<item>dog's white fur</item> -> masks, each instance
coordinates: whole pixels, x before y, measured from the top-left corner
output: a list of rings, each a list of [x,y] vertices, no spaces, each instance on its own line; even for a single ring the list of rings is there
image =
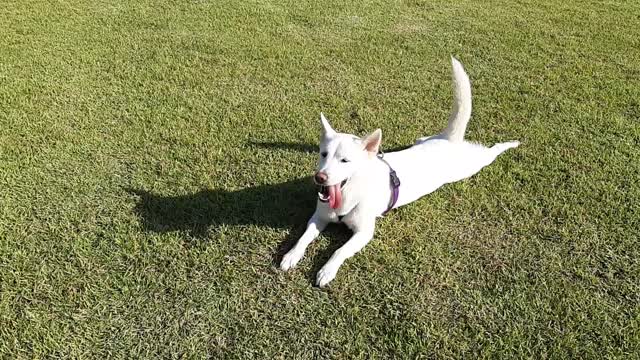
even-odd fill
[[[323,287],[333,280],[344,261],[361,250],[373,237],[376,218],[387,209],[392,195],[389,177],[389,167],[377,157],[381,140],[381,129],[376,130],[364,139],[334,131],[322,113],[321,120],[323,130],[320,147],[321,155],[317,170],[328,175],[326,185],[333,185],[349,179],[342,189],[342,200],[340,208],[332,209],[327,202],[318,201],[316,210],[308,223],[307,229],[297,243],[283,258],[280,265],[282,270],[288,270],[296,266],[304,254],[307,247],[330,222],[344,222],[353,232],[352,238],[336,251],[317,274],[317,285]],[[497,144],[489,148],[481,145],[463,141],[464,133],[471,114],[471,86],[468,77],[460,63],[452,57],[454,97],[454,104],[447,128],[439,135],[421,138],[410,148],[401,151],[384,154],[384,158],[396,172],[401,182],[396,208],[414,201],[446,184],[470,177],[495,160],[498,155],[508,149],[517,147],[520,142],[514,141]]]

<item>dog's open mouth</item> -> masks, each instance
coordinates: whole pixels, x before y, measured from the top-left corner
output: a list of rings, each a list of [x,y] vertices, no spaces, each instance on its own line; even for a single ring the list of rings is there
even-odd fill
[[[340,207],[342,202],[342,189],[347,182],[347,178],[339,184],[329,186],[319,185],[318,197],[321,202],[328,202],[332,209],[336,209]]]

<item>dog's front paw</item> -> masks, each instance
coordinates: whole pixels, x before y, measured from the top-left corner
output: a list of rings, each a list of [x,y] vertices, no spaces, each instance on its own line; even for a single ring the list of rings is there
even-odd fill
[[[340,265],[337,264],[327,263],[320,269],[317,275],[316,285],[320,287],[324,287],[330,283],[336,276]]]
[[[284,255],[280,265],[281,270],[286,271],[295,267],[299,261],[300,261],[304,254],[303,252],[299,252],[294,249],[293,249]]]

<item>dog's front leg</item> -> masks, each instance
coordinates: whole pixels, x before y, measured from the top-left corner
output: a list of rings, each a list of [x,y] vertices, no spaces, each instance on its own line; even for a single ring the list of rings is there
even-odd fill
[[[321,287],[325,286],[334,279],[340,267],[344,262],[347,259],[354,255],[367,245],[369,241],[373,238],[375,225],[375,218],[372,220],[368,220],[365,225],[353,230],[355,231],[352,236],[344,245],[334,252],[330,259],[327,262],[318,272],[317,277],[316,284]]]
[[[317,208],[309,221],[305,232],[294,246],[288,253],[284,255],[279,267],[285,271],[295,267],[300,260],[304,255],[305,251],[308,246],[325,228],[328,224],[329,221],[322,216]]]

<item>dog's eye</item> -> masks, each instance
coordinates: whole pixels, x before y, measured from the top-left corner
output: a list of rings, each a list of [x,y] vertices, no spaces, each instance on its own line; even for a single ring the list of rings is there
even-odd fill
[[[322,152],[321,155],[323,158],[327,158],[326,157],[328,153],[326,152]]]
[[[344,163],[348,163],[350,161],[348,159],[344,158],[340,160],[342,161],[340,162]]]

